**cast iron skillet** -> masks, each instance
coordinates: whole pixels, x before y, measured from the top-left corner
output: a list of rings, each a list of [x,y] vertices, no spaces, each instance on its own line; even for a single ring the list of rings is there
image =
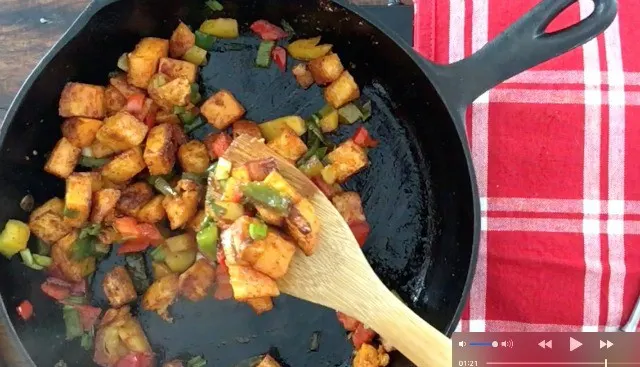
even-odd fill
[[[580,45],[602,32],[615,19],[616,0],[595,0],[595,11],[588,18],[569,28],[548,35],[544,28],[563,10],[578,0],[544,0],[498,38],[468,59],[446,66],[438,66],[421,59],[397,36],[353,6],[324,0],[236,0],[223,2],[225,9],[221,15],[238,18],[244,31],[253,20],[264,19],[277,23],[283,18],[292,24],[300,36],[322,35],[325,42],[331,42],[374,105],[374,118],[366,126],[382,144],[369,154],[373,164],[349,183],[349,188],[360,192],[373,230],[364,250],[378,275],[426,320],[447,335],[453,332],[469,289],[477,255],[479,227],[479,199],[464,128],[463,111],[476,97],[507,78]],[[57,103],[62,86],[70,80],[105,85],[120,53],[132,48],[142,36],[169,37],[179,18],[196,27],[207,15],[202,0],[178,0],[159,2],[155,0],[98,0],[88,6],[61,41],[57,43],[24,84],[1,127],[0,184],[1,224],[10,218],[28,219],[18,204],[26,193],[34,195],[37,204],[63,192],[63,182],[43,172],[46,155],[60,136]],[[287,366],[350,365],[351,347],[333,311],[284,296],[277,299],[275,310],[257,318],[244,304],[209,300],[194,304],[182,300],[172,308],[176,323],[170,325],[143,311],[138,315],[160,360],[183,355],[203,354],[215,366],[231,366],[247,357],[272,349]],[[0,261],[0,293],[4,301],[0,310],[0,352],[8,366],[51,366],[62,358],[71,366],[92,366],[90,353],[83,352],[76,342],[64,342],[61,309],[38,290],[45,275],[29,270],[17,261]],[[289,74],[283,76],[277,68],[263,70],[252,67],[257,45],[255,37],[250,36],[219,44],[202,73],[201,83],[207,96],[222,87],[231,90],[247,108],[249,119],[261,121],[289,114],[309,115],[323,105],[320,90],[301,91]],[[93,284],[96,305],[107,307],[100,285],[103,271],[122,259],[112,258],[102,265]],[[33,301],[36,317],[28,322],[18,321],[14,309],[24,298]],[[308,353],[309,338],[314,331],[321,331],[320,351]],[[411,365],[399,356],[393,356],[393,366]],[[342,140],[353,132],[344,128],[336,139]]]

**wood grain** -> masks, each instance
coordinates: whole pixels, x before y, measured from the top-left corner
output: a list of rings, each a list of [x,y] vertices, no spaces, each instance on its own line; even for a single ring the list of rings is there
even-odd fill
[[[0,0],[0,43],[2,47],[0,54],[0,107],[0,121],[2,121],[8,107],[19,88],[36,64],[68,28],[77,16],[91,0]],[[387,5],[388,0],[353,0],[354,3],[365,5]],[[403,3],[410,4],[413,0],[402,0]]]
[[[451,341],[421,318],[399,300],[381,281],[374,272],[365,257],[345,220],[329,200],[304,174],[257,139],[243,134],[234,140],[224,156],[236,166],[252,160],[270,158],[276,161],[279,173],[301,194],[307,198],[313,206],[320,223],[317,246],[312,256],[305,256],[301,251],[297,252],[286,275],[277,281],[281,292],[334,309],[356,318],[370,327],[419,367],[447,367],[452,365],[452,354]]]

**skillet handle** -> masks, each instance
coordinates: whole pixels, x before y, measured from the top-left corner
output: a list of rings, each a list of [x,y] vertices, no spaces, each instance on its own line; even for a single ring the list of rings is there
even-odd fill
[[[449,65],[434,67],[441,78],[440,90],[447,102],[452,103],[454,107],[462,111],[478,97],[493,87],[525,70],[571,50],[589,41],[605,30],[613,21],[617,13],[617,0],[592,0],[595,4],[594,11],[585,19],[567,28],[547,34],[544,29],[563,11],[578,0],[544,0],[492,41],[469,57]]]

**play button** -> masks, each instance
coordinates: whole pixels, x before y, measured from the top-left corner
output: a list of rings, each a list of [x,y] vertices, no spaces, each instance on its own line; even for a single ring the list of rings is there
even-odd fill
[[[570,338],[570,351],[574,351],[576,349],[582,346],[583,344],[575,339],[571,337]]]

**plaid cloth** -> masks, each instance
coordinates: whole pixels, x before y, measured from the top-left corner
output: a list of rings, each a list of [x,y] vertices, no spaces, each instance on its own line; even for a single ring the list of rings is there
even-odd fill
[[[478,179],[482,214],[479,258],[470,297],[457,331],[613,331],[627,321],[640,290],[640,167],[636,162],[640,154],[640,1],[620,0],[618,17],[605,33],[584,46],[512,78],[479,98],[467,111],[467,130]],[[482,47],[535,5],[540,0],[416,0],[415,46],[427,59],[443,64],[459,60]],[[549,27],[556,31],[588,15],[594,7],[591,0],[580,0]]]

